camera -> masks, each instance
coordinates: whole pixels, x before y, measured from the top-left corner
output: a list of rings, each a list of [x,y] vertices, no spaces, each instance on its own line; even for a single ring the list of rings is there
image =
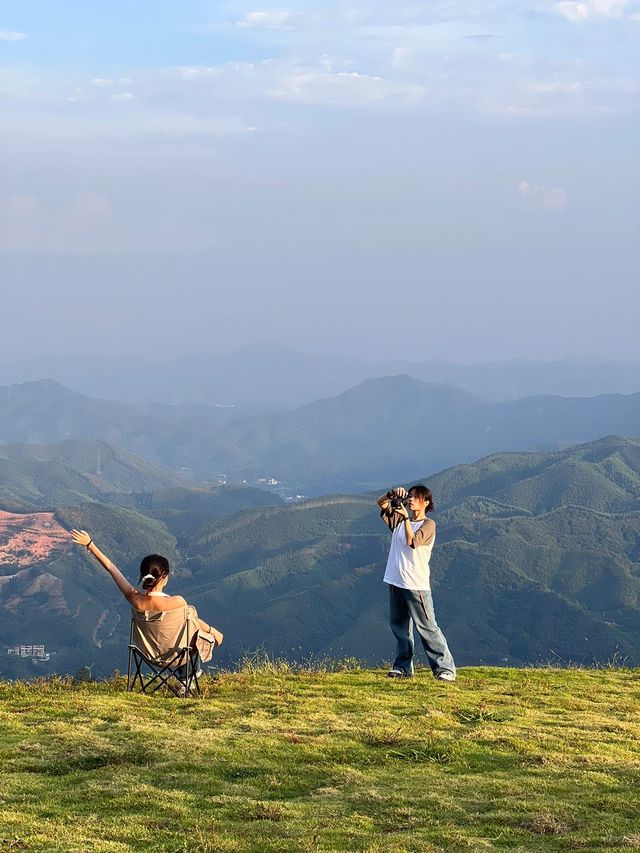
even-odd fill
[[[391,508],[395,510],[401,507],[408,498],[408,496],[402,498],[394,491],[388,492],[387,496],[389,499]]]

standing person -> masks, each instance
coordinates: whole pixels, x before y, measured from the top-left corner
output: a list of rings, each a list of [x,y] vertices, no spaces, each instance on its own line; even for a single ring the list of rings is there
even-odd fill
[[[408,491],[402,487],[394,488],[378,499],[382,519],[393,533],[384,579],[389,586],[390,598],[390,624],[397,641],[397,653],[389,677],[413,677],[414,637],[413,627],[417,629],[434,676],[440,681],[453,682],[456,677],[455,664],[445,638],[436,621],[431,593],[429,561],[435,540],[436,523],[426,515],[435,509],[430,489],[418,483]],[[411,514],[411,518],[404,503],[405,501]]]

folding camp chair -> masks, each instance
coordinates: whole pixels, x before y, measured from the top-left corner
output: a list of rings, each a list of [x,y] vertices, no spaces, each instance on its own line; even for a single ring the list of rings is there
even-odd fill
[[[171,611],[141,611],[132,609],[128,670],[127,690],[132,691],[138,686],[142,693],[154,693],[164,685],[177,696],[200,695],[199,674],[200,653],[197,645],[199,626],[196,610],[188,605]]]

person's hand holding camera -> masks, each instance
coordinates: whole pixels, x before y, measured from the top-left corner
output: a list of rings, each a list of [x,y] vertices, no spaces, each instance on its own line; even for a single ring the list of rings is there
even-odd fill
[[[395,512],[401,516],[406,520],[410,518],[408,511],[404,503],[399,502],[394,508]]]
[[[387,497],[390,503],[391,508],[395,511],[400,511],[404,515],[406,511],[403,505],[404,501],[407,499],[408,493],[405,487],[399,486],[387,492]]]

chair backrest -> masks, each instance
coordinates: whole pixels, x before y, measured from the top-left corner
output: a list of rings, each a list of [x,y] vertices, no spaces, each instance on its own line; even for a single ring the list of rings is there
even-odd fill
[[[188,648],[192,643],[198,632],[199,627],[194,607],[187,605],[170,611],[143,611],[132,609],[131,644],[135,646],[148,658],[159,663],[163,663],[171,660],[171,666],[178,666],[186,663],[186,655],[173,661],[172,658],[181,650]]]

